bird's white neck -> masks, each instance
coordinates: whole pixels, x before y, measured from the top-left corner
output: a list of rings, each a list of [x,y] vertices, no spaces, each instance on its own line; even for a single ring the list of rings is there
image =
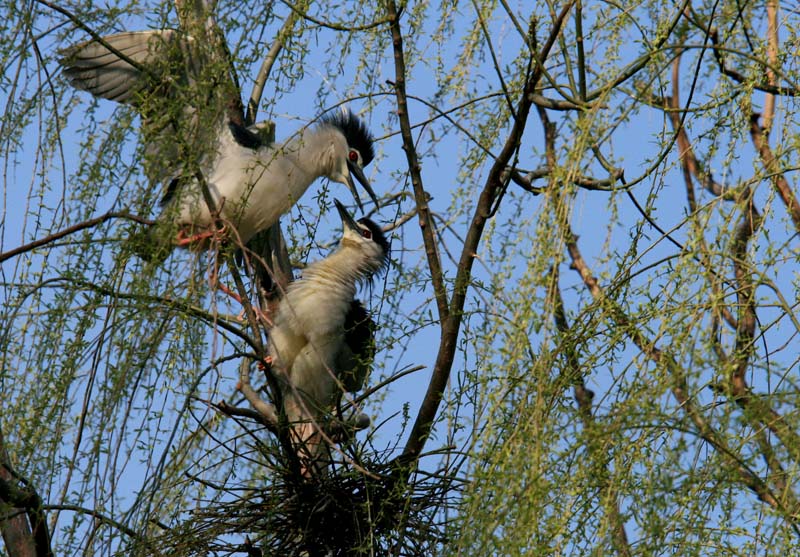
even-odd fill
[[[343,244],[338,250],[328,257],[311,265],[304,271],[302,283],[330,286],[330,292],[335,292],[348,300],[352,299],[355,295],[358,282],[367,278],[376,270],[377,266],[369,260],[367,256],[362,250]]]

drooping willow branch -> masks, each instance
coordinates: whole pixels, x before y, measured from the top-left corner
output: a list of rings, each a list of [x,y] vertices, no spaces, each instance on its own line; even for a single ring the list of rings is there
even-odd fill
[[[579,359],[571,339],[574,332],[568,321],[558,281],[558,274],[555,267],[552,273],[550,291],[548,296],[553,308],[553,315],[561,344],[564,348],[568,369],[573,387],[573,392],[585,430],[597,432],[599,427],[592,413],[593,392],[586,388]],[[632,553],[625,527],[624,520],[620,511],[619,498],[613,482],[610,477],[607,461],[608,457],[597,437],[588,437],[586,443],[588,452],[600,474],[599,482],[602,489],[601,498],[606,509],[611,526],[614,548],[621,557],[630,557]]]
[[[591,272],[579,249],[576,236],[567,222],[563,218],[561,224],[572,266],[580,275],[585,285],[598,305],[641,352],[657,366],[665,368],[672,380],[671,390],[678,405],[695,425],[697,435],[711,446],[731,465],[731,469],[737,480],[757,495],[759,499],[777,511],[791,524],[795,531],[800,535],[797,496],[791,491],[784,491],[780,493],[748,466],[727,443],[724,438],[708,421],[689,393],[686,374],[672,354],[658,347],[654,341],[646,336],[643,332],[616,302],[607,297],[597,278]]]

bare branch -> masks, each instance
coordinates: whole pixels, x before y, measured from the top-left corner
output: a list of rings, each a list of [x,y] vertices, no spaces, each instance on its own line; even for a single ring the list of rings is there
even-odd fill
[[[537,187],[533,186],[533,181],[539,179],[550,176],[551,170],[550,165],[546,165],[530,171],[515,169],[506,169],[508,176],[514,183],[518,185],[526,191],[537,195],[547,190],[547,187]],[[614,169],[609,178],[603,179],[594,178],[587,176],[577,176],[572,178],[572,183],[584,189],[598,191],[612,191],[616,189],[615,184],[624,176],[624,169]]]
[[[777,14],[778,0],[767,0],[766,5],[767,19],[768,23],[767,28],[767,57],[769,65],[766,72],[769,85],[774,87],[777,83],[777,75],[773,68],[778,66],[778,52],[779,46]],[[765,135],[769,136],[775,112],[775,95],[772,93],[767,93],[765,100],[763,115],[763,126]]]
[[[543,108],[559,111],[584,111],[589,110],[593,107],[588,104],[584,106],[565,100],[552,99],[539,94],[534,93],[530,95],[530,101],[534,104]]]
[[[223,400],[217,403],[213,403],[212,406],[227,416],[236,416],[249,418],[263,425],[272,432],[276,434],[278,430],[277,415],[273,406],[260,399],[260,398],[250,387],[248,390],[251,396],[255,395],[254,399],[257,400],[257,404],[261,407],[261,411],[256,410],[249,408],[243,408],[231,405]],[[254,406],[250,396],[245,395],[249,402]],[[244,393],[245,389],[243,386],[239,389]],[[249,364],[248,366],[248,380],[249,382]],[[274,420],[270,419],[272,417],[276,418]]]
[[[280,30],[264,60],[255,81],[253,89],[247,107],[247,112],[245,120],[248,125],[252,124],[256,121],[258,109],[262,95],[273,66],[283,46],[286,37],[290,35],[297,20],[296,12],[293,11],[286,20]]]
[[[0,532],[9,554],[20,557],[53,557],[50,536],[43,511],[41,498],[32,486],[14,473],[2,430],[0,430],[0,506],[2,510],[0,517]],[[20,488],[17,484],[22,480],[24,487]],[[5,514],[10,510],[11,514]]]
[[[436,245],[433,222],[428,204],[429,197],[423,186],[420,166],[411,130],[405,86],[406,74],[402,32],[400,28],[400,16],[394,0],[388,0],[387,5],[393,42],[395,69],[395,78],[394,85],[397,101],[397,114],[399,119],[404,149],[406,156],[419,217],[419,223],[424,243],[440,319],[444,321],[449,314],[447,299],[447,294],[444,283],[440,257]]]
[[[122,523],[110,517],[95,509],[90,509],[76,505],[66,504],[44,504],[42,510],[70,511],[86,515],[96,519],[101,522],[109,525],[123,533],[127,536],[135,539],[140,542],[144,542],[153,549],[146,539],[134,530]],[[164,524],[153,521],[153,523],[157,525],[162,529],[168,529]]]
[[[240,373],[239,380],[237,387],[242,393],[251,405],[262,417],[265,424],[274,424],[276,430],[279,422],[278,416],[273,405],[266,402],[260,396],[252,387],[250,377],[251,362],[246,358],[242,358],[239,369]]]

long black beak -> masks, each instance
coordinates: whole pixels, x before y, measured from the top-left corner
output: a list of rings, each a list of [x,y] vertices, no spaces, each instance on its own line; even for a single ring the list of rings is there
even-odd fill
[[[342,220],[343,226],[346,230],[348,228],[355,231],[359,231],[360,229],[358,225],[351,215],[348,212],[345,207],[338,199],[334,199],[334,202]]]
[[[347,160],[349,161],[347,162],[350,176],[348,181],[348,185],[352,192],[361,211],[364,212],[364,209],[354,184],[353,177],[354,176],[367,192],[372,200],[375,204],[376,208],[379,207],[378,200],[365,175],[362,168],[355,162]]]

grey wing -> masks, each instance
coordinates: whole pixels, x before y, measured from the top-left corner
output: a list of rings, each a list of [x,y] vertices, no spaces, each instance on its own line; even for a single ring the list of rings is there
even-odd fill
[[[101,42],[95,39],[80,43],[62,51],[61,64],[66,75],[74,87],[88,92],[97,97],[137,106],[141,101],[141,96],[153,92],[149,89],[160,87],[169,80],[160,79],[175,69],[175,59],[186,57],[192,39],[174,30],[163,29],[121,33],[104,37]],[[192,70],[184,66],[185,71]]]
[[[152,184],[184,184],[192,181],[197,169],[206,170],[216,147],[216,140],[229,106],[232,119],[241,120],[239,92],[231,66],[213,63],[214,55],[208,46],[177,30],[161,29],[135,32],[125,32],[83,42],[63,51],[61,62],[65,75],[75,87],[98,97],[133,106],[141,114],[145,173]],[[211,88],[200,84],[215,83]],[[175,193],[167,190],[165,198]]]
[[[194,40],[175,30],[164,29],[121,33],[83,42],[62,51],[61,63],[65,75],[73,86],[97,97],[134,106],[143,116],[142,132],[145,146],[145,172],[152,184],[167,183],[181,172],[175,162],[182,154],[178,146],[192,139],[191,125],[196,119],[194,115],[195,109],[181,98],[181,88],[193,82],[199,69],[188,61],[198,59],[190,54]],[[175,102],[180,104],[183,117],[175,118]],[[196,153],[199,147],[182,150]]]

